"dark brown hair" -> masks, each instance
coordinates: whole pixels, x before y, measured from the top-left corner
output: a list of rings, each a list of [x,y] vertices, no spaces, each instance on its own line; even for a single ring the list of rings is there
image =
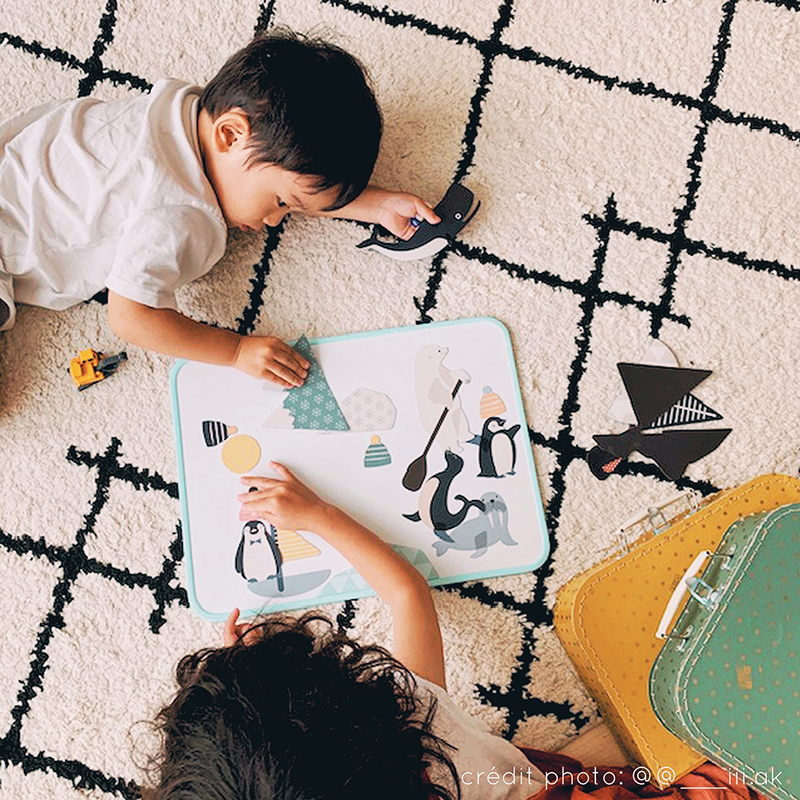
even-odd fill
[[[338,186],[338,197],[329,210],[340,208],[356,198],[367,185],[377,157],[382,133],[381,114],[363,66],[357,59],[342,49],[319,38],[309,38],[283,28],[256,36],[246,47],[232,55],[203,91],[200,104],[214,119],[229,110],[239,108],[247,115],[251,129],[252,162],[275,164],[287,170],[316,178],[314,185],[319,191]]]
[[[430,731],[436,703],[422,703],[415,694],[415,678],[381,646],[363,646],[334,629],[332,621],[313,611],[297,619],[287,616],[266,616],[249,639],[225,648],[206,649],[184,657],[177,667],[178,692],[154,722],[161,737],[161,749],[152,766],[154,788],[143,790],[143,797],[155,800],[325,800],[330,797],[351,800],[425,800],[460,796],[455,768],[445,751],[450,747]],[[443,764],[455,790],[429,781],[426,767]]]

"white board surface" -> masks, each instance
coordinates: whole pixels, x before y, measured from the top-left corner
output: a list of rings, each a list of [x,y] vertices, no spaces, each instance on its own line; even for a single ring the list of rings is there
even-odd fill
[[[547,558],[548,538],[508,330],[495,319],[478,318],[312,340],[313,353],[340,408],[349,410],[356,425],[382,424],[382,429],[327,431],[271,427],[278,418],[291,425],[292,418],[283,408],[289,394],[232,369],[182,360],[172,369],[171,384],[179,470],[182,521],[191,607],[204,618],[222,619],[236,606],[246,615],[317,605],[373,593],[343,558],[316,535],[303,531],[278,534],[281,590],[272,550],[245,531],[236,497],[243,492],[241,474],[274,476],[268,462],[282,462],[325,499],[337,504],[412,560],[433,585],[531,571]],[[426,479],[419,491],[410,491],[402,485],[407,466],[422,454],[434,428],[430,420],[441,416],[442,377],[463,382],[426,456]],[[481,437],[488,417],[501,418],[488,426],[485,439],[503,474],[491,477],[493,462],[480,461]],[[358,407],[364,395],[382,395],[381,413],[372,418]],[[454,527],[433,529],[430,500],[438,487],[437,508]],[[392,426],[387,428],[386,397],[396,411]],[[474,502],[458,515],[465,503],[457,495]],[[449,457],[449,469],[444,447],[458,455]],[[461,441],[466,428],[473,441]],[[519,426],[512,438],[504,432]],[[407,518],[420,512],[420,521]],[[512,467],[511,442],[516,452]]]

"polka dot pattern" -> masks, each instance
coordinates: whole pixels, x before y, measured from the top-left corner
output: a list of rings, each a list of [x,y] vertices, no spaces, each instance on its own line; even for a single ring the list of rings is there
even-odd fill
[[[752,515],[730,526],[702,578],[718,592],[717,600],[706,605],[693,599],[687,603],[673,630],[693,629],[688,640],[671,639],[656,659],[649,682],[655,711],[671,731],[755,788],[781,800],[796,798],[800,789],[800,692],[798,681],[798,653],[800,649],[800,504],[791,504],[774,511]]]

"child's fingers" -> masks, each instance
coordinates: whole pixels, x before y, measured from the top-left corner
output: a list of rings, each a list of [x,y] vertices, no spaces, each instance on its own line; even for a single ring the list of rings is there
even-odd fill
[[[231,646],[236,643],[238,638],[236,625],[240,612],[238,608],[234,608],[225,621],[223,632],[223,642],[226,647]]]
[[[275,382],[290,388],[302,385],[308,372],[298,366],[295,370],[274,358],[269,364],[265,366],[265,377]]]
[[[307,370],[312,364],[297,350],[292,346],[280,339],[276,339],[278,346],[278,351],[283,353],[289,356],[297,362],[301,366]]]
[[[291,506],[297,490],[298,485],[302,486],[293,473],[280,463],[270,461],[270,466],[280,477],[276,479],[249,476],[241,478],[241,482],[251,487],[248,492],[236,496],[241,505],[239,517],[242,520],[255,519],[266,519],[272,522],[287,510],[287,503]],[[288,487],[291,482],[295,487]],[[289,492],[281,491],[288,488]]]
[[[250,480],[242,479],[243,483],[250,483],[250,489],[246,492],[236,496],[237,501],[241,503],[239,518],[243,520],[254,518],[258,518],[264,514],[269,513],[268,508],[272,496],[271,491],[272,487],[266,482],[273,479],[254,479]],[[279,481],[273,481],[273,484],[281,482]]]
[[[285,509],[280,507],[271,500],[266,500],[259,502],[247,503],[243,503],[240,509],[238,517],[241,522],[259,521],[264,521],[277,528],[292,526],[286,522]]]
[[[293,388],[298,384],[294,383],[291,383],[279,377],[272,372],[266,371],[261,377],[277,385],[282,388],[289,389]]]
[[[296,476],[286,467],[282,464],[278,462],[271,461],[270,466],[274,471],[280,475],[282,480],[297,480]]]
[[[265,497],[254,499],[244,499],[244,496],[239,496],[238,499],[241,504],[239,514],[239,519],[245,521],[251,519],[269,519],[277,512],[269,497]]]
[[[261,476],[244,476],[239,480],[245,485],[262,489],[270,489],[282,484],[286,481],[297,481],[296,476],[285,466],[278,462],[270,461],[270,467],[281,477],[277,478],[272,478]]]
[[[249,476],[242,476],[239,481],[244,485],[261,489],[265,489],[273,487],[275,484],[280,483],[279,479],[262,476],[251,475]]]
[[[397,233],[398,238],[408,241],[416,232],[417,228],[411,224],[410,220],[405,220],[405,227]]]
[[[240,635],[245,644],[251,644],[259,639],[257,628],[253,625],[248,623],[248,624],[240,626]]]
[[[223,641],[226,648],[234,645],[241,641],[247,644],[258,639],[254,630],[254,626],[250,623],[237,624],[240,610],[235,607],[226,620],[223,632]]]
[[[283,387],[289,388],[302,385],[307,375],[310,364],[302,355],[284,342],[274,337],[245,337],[249,359],[252,365],[251,374],[271,381]]]
[[[438,224],[441,220],[435,213],[432,208],[422,201],[417,203],[417,216],[422,218],[433,224]]]
[[[249,487],[247,491],[237,495],[236,498],[243,506],[251,506],[255,503],[269,498],[272,489],[282,482],[276,479],[257,476],[246,476],[240,478],[240,482],[244,485]]]
[[[282,342],[283,347],[279,350],[280,360],[287,365],[294,369],[306,372],[312,364],[300,354],[292,347]]]
[[[299,379],[304,380],[308,374],[309,367],[304,365],[303,361],[289,353],[280,353],[275,355],[274,359],[273,368],[279,367],[289,371],[293,375],[297,376]]]
[[[240,478],[240,482],[244,485],[249,487],[248,492],[236,497],[241,501],[253,501],[269,496],[270,491],[285,484],[287,480],[291,480],[296,481],[295,476],[284,466],[271,461],[270,465],[273,469],[281,477],[277,478],[271,478],[263,476],[244,476]]]
[[[302,356],[299,352],[289,345],[277,339],[278,343],[275,348],[274,359],[279,363],[283,364],[297,374],[304,376],[307,372],[311,365],[309,361]]]

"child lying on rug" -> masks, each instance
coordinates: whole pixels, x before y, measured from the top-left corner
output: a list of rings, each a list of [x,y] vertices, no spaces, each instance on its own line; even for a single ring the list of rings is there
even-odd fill
[[[634,782],[630,768],[613,767],[614,786],[608,786],[605,769],[586,769],[568,757],[519,748],[489,732],[457,706],[446,692],[443,649],[437,615],[427,583],[415,568],[378,537],[336,507],[319,498],[282,465],[271,465],[280,478],[246,477],[241,481],[252,490],[240,496],[242,520],[265,519],[278,528],[313,531],[339,550],[363,576],[389,608],[393,631],[393,656],[381,647],[364,645],[336,632],[328,619],[311,611],[299,618],[275,615],[240,625],[236,609],[224,624],[224,647],[206,649],[183,658],[176,671],[180,690],[156,718],[163,745],[156,761],[155,787],[142,790],[145,799],[344,798],[348,800],[429,800],[439,798],[470,800],[524,800],[537,794],[543,800],[576,800],[587,792],[611,800],[681,796],[679,788],[664,792]],[[696,791],[703,787],[724,788],[725,772],[709,765],[681,781],[694,791],[680,800],[721,800],[718,794]],[[739,784],[731,794],[751,800],[751,792]]]
[[[107,288],[110,327],[125,341],[169,355],[231,366],[286,387],[302,384],[310,364],[285,343],[271,336],[245,336],[190,320],[175,309],[174,289],[207,273],[225,252],[228,227],[251,232],[278,225],[289,212],[346,218],[379,224],[403,239],[414,234],[413,218],[440,221],[426,203],[414,195],[367,186],[377,156],[382,130],[381,114],[361,63],[336,46],[283,31],[259,37],[231,57],[204,89],[173,80],[158,81],[148,95],[108,102],[88,98],[47,104],[22,112],[0,126],[0,331],[14,325],[17,302],[63,310]]]

